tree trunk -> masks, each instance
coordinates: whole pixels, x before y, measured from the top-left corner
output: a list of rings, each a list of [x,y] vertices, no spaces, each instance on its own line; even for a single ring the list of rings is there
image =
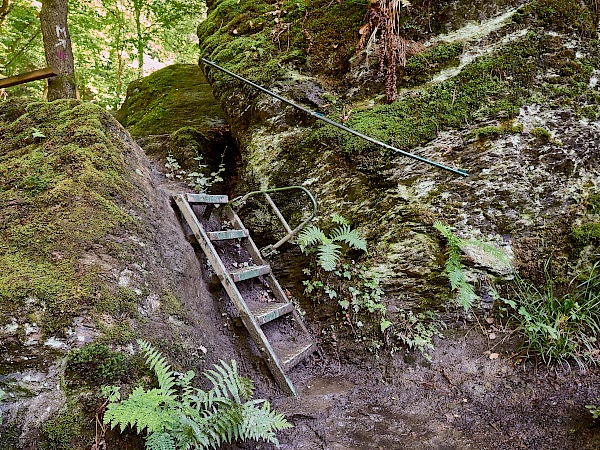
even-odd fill
[[[54,68],[59,75],[48,80],[48,101],[52,101],[60,98],[76,98],[76,89],[74,71],[74,63],[70,37],[67,24],[68,4],[68,0],[43,0],[40,18],[46,61],[48,66]]]
[[[136,40],[137,51],[138,65],[138,78],[143,78],[144,55],[145,47],[145,42],[143,38],[142,30],[141,17],[141,10],[142,6],[140,1],[134,1],[134,16],[136,24],[137,39]]]

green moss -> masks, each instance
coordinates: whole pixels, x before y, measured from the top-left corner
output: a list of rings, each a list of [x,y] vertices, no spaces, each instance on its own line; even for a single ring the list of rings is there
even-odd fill
[[[487,126],[478,128],[470,132],[466,137],[475,137],[479,139],[487,138],[497,136],[508,134],[518,134],[523,132],[523,124],[512,125],[512,124],[507,122],[498,126]]]
[[[46,422],[43,426],[43,433],[45,440],[45,448],[49,450],[72,450],[73,446],[72,444],[75,439],[80,436],[83,424],[83,419],[81,414],[77,405],[70,404],[60,414]]]
[[[180,302],[170,290],[163,289],[162,295],[161,308],[167,315],[174,316],[181,316],[184,310]]]
[[[525,5],[514,19],[518,21],[527,20],[528,18],[535,17],[537,25],[549,30],[564,32],[574,32],[588,36],[592,36],[596,27],[594,23],[594,16],[590,8],[577,1],[569,0],[537,0]]]
[[[600,214],[600,192],[599,192],[590,196],[587,200],[587,207],[592,213],[596,214]]]
[[[105,131],[115,129],[116,123],[113,117],[100,107],[71,100],[59,100],[51,103],[3,102],[0,106],[0,116],[6,119],[0,122],[0,247],[0,323],[15,314],[18,320],[26,320],[23,311],[43,310],[40,326],[46,334],[61,333],[73,317],[92,304],[102,285],[93,267],[82,271],[78,261],[91,246],[104,247],[106,235],[117,234],[125,226],[135,229],[136,223],[124,210],[125,201],[131,197],[131,185],[126,178],[123,157],[123,144],[119,137]],[[33,138],[32,131],[35,127],[46,138]]]
[[[596,222],[591,222],[583,225],[574,229],[573,230],[571,236],[579,246],[584,246],[592,244],[596,245],[600,244],[600,223]]]
[[[546,128],[542,127],[536,127],[532,129],[531,134],[543,141],[546,142],[550,141],[551,137],[551,134]]]
[[[462,52],[465,45],[461,42],[453,42],[451,43],[441,43],[430,49],[408,58],[404,71],[404,75],[401,79],[400,84],[410,86],[422,83],[430,79],[433,74],[437,72],[442,68],[459,64],[458,58]]]
[[[137,304],[138,300],[137,295],[134,291],[126,287],[120,286],[115,294],[112,294],[105,289],[103,291],[95,305],[95,310],[100,313],[107,313],[116,318],[120,318],[134,316],[137,314]]]
[[[102,343],[124,345],[131,343],[138,337],[137,333],[133,330],[127,321],[120,321],[109,325],[100,323],[99,327],[103,335],[100,340]]]
[[[66,373],[71,382],[82,382],[89,385],[111,384],[124,382],[128,374],[132,369],[128,356],[122,353],[112,351],[104,345],[97,343],[87,345],[80,349],[71,351],[67,362]]]
[[[119,121],[128,128],[133,136],[141,136],[153,134],[169,134],[184,126],[192,126],[201,130],[207,130],[219,125],[226,125],[223,111],[212,95],[212,91],[199,67],[195,65],[183,64],[175,64],[167,67],[129,85],[126,100],[117,114]]]

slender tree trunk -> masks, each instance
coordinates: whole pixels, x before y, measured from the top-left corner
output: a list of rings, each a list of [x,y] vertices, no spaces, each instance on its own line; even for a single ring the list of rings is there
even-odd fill
[[[137,47],[138,69],[138,78],[141,78],[143,76],[143,72],[145,44],[143,37],[141,19],[141,10],[142,6],[140,1],[134,1],[134,13],[136,25],[137,39]]]
[[[42,0],[42,7],[40,15],[40,19],[47,65],[54,68],[58,75],[49,79],[48,84],[48,101],[52,101],[60,98],[77,98],[74,71],[74,63],[70,37],[67,24],[68,6],[68,0]]]

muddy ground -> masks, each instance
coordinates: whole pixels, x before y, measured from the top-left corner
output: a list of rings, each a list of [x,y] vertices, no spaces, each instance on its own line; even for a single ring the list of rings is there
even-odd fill
[[[223,289],[213,284],[215,305],[224,318],[228,332],[246,362],[242,365],[257,385],[257,396],[270,399],[275,407],[286,415],[295,428],[280,434],[281,448],[303,450],[410,449],[414,450],[505,449],[600,449],[600,424],[593,420],[585,405],[599,402],[600,370],[593,368],[583,374],[575,364],[552,368],[518,357],[519,336],[496,319],[477,317],[471,322],[461,322],[450,314],[446,323],[457,322],[444,331],[444,339],[436,339],[431,363],[418,352],[398,352],[392,355],[384,348],[372,353],[361,344],[344,337],[332,338],[331,330],[341,326],[327,317],[327,306],[303,303],[307,324],[319,343],[319,351],[292,371],[291,377],[299,394],[297,398],[286,398],[274,383],[245,330],[234,318],[235,313]],[[253,443],[240,446],[247,449],[272,447]],[[274,261],[275,266],[285,264],[285,256]],[[206,279],[212,274],[204,263]]]
[[[318,352],[291,371],[290,375],[299,394],[297,398],[286,397],[274,382],[245,329],[235,317],[236,313],[224,290],[215,281],[210,267],[201,252],[197,251],[206,284],[209,288],[222,337],[234,347],[227,350],[238,360],[241,373],[255,380],[257,397],[269,399],[274,407],[285,414],[294,427],[279,434],[282,450],[341,450],[375,449],[446,450],[473,449],[484,450],[523,449],[588,450],[600,448],[600,423],[594,420],[584,405],[600,402],[600,368],[591,368],[585,374],[575,366],[548,367],[516,356],[519,343],[518,333],[506,327],[496,319],[490,325],[483,316],[466,323],[449,313],[443,339],[436,339],[430,363],[417,351],[391,354],[383,348],[374,353],[340,333],[339,339],[330,331],[340,327],[326,305],[315,305],[302,301],[306,323],[318,343]],[[301,297],[301,286],[290,277],[285,265],[293,253],[281,255],[272,262],[283,288],[289,287],[297,297]],[[232,448],[271,449],[271,445],[248,443]]]

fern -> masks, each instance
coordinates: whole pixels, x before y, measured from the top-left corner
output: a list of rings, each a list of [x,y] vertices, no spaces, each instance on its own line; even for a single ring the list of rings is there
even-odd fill
[[[478,247],[502,262],[508,264],[507,258],[503,252],[491,245],[487,244],[475,239],[464,239],[457,236],[446,226],[439,222],[435,222],[433,226],[437,230],[446,238],[448,246],[447,249],[447,258],[445,264],[445,272],[449,279],[451,285],[451,289],[457,293],[457,303],[467,311],[471,308],[473,304],[479,297],[475,294],[473,286],[467,280],[460,259],[464,247],[471,245]]]
[[[147,363],[154,370],[160,387],[146,391],[141,387],[135,388],[128,398],[120,402],[112,402],[107,406],[104,418],[104,422],[114,427],[118,426],[122,429],[130,426],[139,432],[147,431],[146,450],[206,449],[218,447],[225,442],[230,443],[237,440],[262,440],[278,445],[275,432],[291,426],[282,415],[271,410],[268,402],[261,400],[251,400],[253,392],[253,385],[251,380],[239,376],[236,363],[232,360],[230,364],[223,362],[204,373],[213,386],[209,391],[195,388],[190,384],[195,374],[191,371],[184,374],[178,374],[172,371],[165,358],[146,341],[138,341]]]
[[[312,225],[304,229],[298,236],[298,242],[303,253],[311,253],[310,247],[316,246],[317,260],[318,265],[324,270],[329,272],[334,270],[340,261],[341,257],[342,246],[335,242],[343,242],[350,248],[358,250],[367,251],[367,243],[361,236],[359,231],[355,229],[351,229],[349,223],[341,216],[334,214],[332,220],[339,225],[331,231],[329,237],[317,226]]]

